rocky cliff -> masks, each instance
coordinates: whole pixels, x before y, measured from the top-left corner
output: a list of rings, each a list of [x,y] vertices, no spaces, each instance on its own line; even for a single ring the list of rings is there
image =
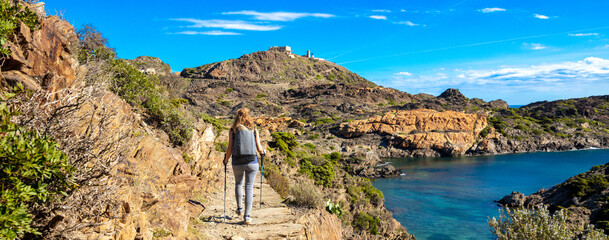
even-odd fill
[[[569,213],[569,222],[582,229],[589,224],[593,224],[598,228],[609,231],[609,164],[592,167],[589,171],[572,177],[568,179],[564,182],[549,189],[542,189],[528,196],[518,192],[513,192],[497,202],[501,205],[506,207],[517,208],[525,207],[530,208],[541,205],[549,206],[550,211],[555,211],[561,209],[567,209]]]
[[[397,147],[407,149],[413,149],[413,151],[428,149],[441,152],[446,156],[463,155],[471,148],[476,141],[479,134],[487,125],[487,115],[471,114],[451,111],[439,112],[432,110],[421,109],[409,111],[394,111],[386,113],[382,116],[378,116],[364,120],[358,120],[351,122],[341,124],[338,131],[343,136],[348,138],[359,137],[365,134],[373,133],[387,136],[391,139],[389,142],[389,146]]]

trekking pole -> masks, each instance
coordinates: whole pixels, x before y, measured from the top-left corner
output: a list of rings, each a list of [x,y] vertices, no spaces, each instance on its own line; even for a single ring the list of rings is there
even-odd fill
[[[226,193],[227,187],[226,172],[227,172],[226,168],[227,168],[226,164],[224,164],[224,213],[223,218],[225,222],[226,218]]]
[[[260,184],[260,208],[261,210],[262,200],[262,189],[263,173],[263,166],[264,158],[266,154],[266,148],[263,152],[263,154],[261,156],[260,169],[261,167]]]

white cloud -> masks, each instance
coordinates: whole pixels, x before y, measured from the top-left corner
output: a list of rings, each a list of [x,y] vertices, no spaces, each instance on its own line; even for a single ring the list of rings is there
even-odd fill
[[[392,22],[395,24],[400,24],[410,26],[418,26],[421,24],[416,24],[410,21],[401,21],[399,22]]]
[[[185,31],[173,33],[170,34],[174,34],[193,35],[235,35],[242,35],[241,33],[231,32],[222,31],[216,30],[212,30],[214,31]]]
[[[464,78],[469,79],[474,79],[482,83],[487,82],[500,81],[504,84],[507,83],[530,82],[553,82],[569,80],[582,81],[595,81],[605,79],[609,76],[609,60],[595,57],[588,57],[581,61],[552,64],[533,65],[528,67],[515,68],[511,67],[502,68],[497,70],[472,70],[464,71]]]
[[[327,18],[336,17],[332,14],[322,13],[309,13],[287,12],[261,12],[244,10],[244,11],[227,12],[223,12],[222,14],[229,15],[244,15],[253,16],[256,20],[277,21],[291,21],[295,20],[299,18],[308,17],[312,17]]]
[[[376,10],[372,10],[372,12],[381,12],[390,13],[391,11],[392,10],[378,9],[374,9]]]
[[[404,9],[399,10],[402,12],[406,12],[406,10]]]
[[[577,34],[570,33],[569,36],[579,37],[592,36],[597,36],[600,34],[596,33],[575,33]]]
[[[393,75],[397,75],[410,76],[412,76],[412,73],[408,72],[398,72]]]
[[[538,43],[523,43],[523,48],[533,50],[540,50],[548,48],[548,47],[542,44]]]
[[[478,11],[482,12],[483,13],[490,13],[495,12],[506,11],[506,9],[502,8],[492,7],[494,8],[489,8],[479,9]]]
[[[371,17],[369,18],[380,20],[387,20],[387,17],[382,15],[372,15],[368,17]]]
[[[494,69],[462,70],[458,69],[446,70],[427,75],[421,75],[393,74],[388,81],[383,83],[387,86],[404,90],[411,93],[424,92],[434,94],[438,94],[448,88],[457,88],[473,93],[474,97],[484,97],[491,100],[501,98],[513,103],[517,102],[524,103],[532,101],[547,100],[605,94],[609,84],[606,80],[609,79],[609,60],[596,57],[588,57],[583,60],[558,63],[533,65],[518,67],[502,67]]]
[[[548,19],[551,17],[544,15],[538,14],[534,14],[534,17],[540,19],[545,19],[543,20]]]
[[[245,21],[237,20],[202,20],[190,18],[179,18],[175,19],[170,20],[189,22],[193,24],[193,25],[187,27],[194,28],[218,28],[239,30],[262,31],[271,31],[281,29],[281,26],[273,25],[261,25]]]

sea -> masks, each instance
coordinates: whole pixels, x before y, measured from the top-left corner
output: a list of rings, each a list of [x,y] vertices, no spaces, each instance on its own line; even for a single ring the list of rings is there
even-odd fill
[[[488,217],[497,216],[499,208],[493,200],[499,200],[513,191],[518,191],[528,195],[544,188],[550,188],[577,174],[585,172],[594,166],[609,162],[609,149],[591,149],[565,152],[544,152],[471,157],[386,159],[389,163],[404,172],[400,177],[373,180],[373,185],[384,193],[387,208],[404,227],[419,240],[432,239],[495,239],[487,223]]]

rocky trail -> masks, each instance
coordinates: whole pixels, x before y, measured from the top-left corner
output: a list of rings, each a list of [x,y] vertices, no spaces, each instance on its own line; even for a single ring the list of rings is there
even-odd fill
[[[234,191],[235,181],[231,164],[228,164],[227,169],[226,211],[227,219],[223,219],[224,209],[224,195],[223,186],[208,197],[203,204],[205,208],[199,216],[199,220],[194,227],[201,232],[204,232],[206,239],[296,239],[302,233],[304,226],[298,223],[296,215],[282,201],[279,195],[264,181],[261,186],[260,179],[260,172],[258,172],[254,186],[254,200],[251,213],[252,223],[248,225],[243,225],[243,215],[239,216],[234,212],[237,208]],[[262,187],[262,207],[260,207],[260,187]]]

